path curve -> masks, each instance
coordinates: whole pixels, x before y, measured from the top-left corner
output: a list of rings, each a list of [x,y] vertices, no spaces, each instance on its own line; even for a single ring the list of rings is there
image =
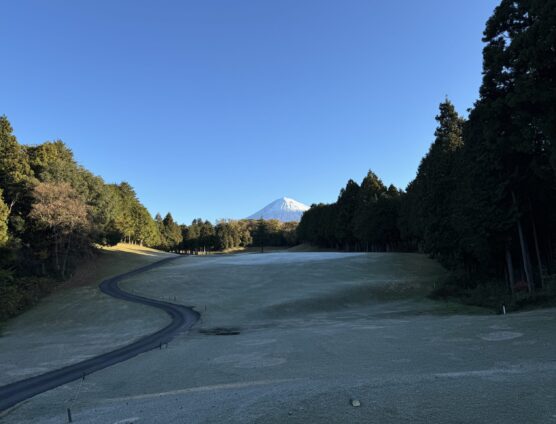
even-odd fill
[[[102,292],[116,298],[157,308],[166,312],[171,318],[171,323],[157,332],[145,336],[130,344],[117,349],[65,367],[19,381],[0,387],[0,411],[6,410],[20,402],[36,395],[81,378],[94,372],[134,357],[141,353],[157,348],[168,342],[181,331],[191,328],[199,320],[200,314],[191,308],[185,306],[148,298],[125,292],[119,288],[118,283],[122,280],[149,270],[180,257],[176,256],[162,260],[126,273],[105,280],[98,286]]]

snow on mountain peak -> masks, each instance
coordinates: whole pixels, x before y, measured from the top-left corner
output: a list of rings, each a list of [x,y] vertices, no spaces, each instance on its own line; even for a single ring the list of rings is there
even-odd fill
[[[310,208],[306,205],[291,198],[283,197],[272,202],[257,212],[249,216],[247,219],[263,219],[267,220],[272,219],[276,219],[283,222],[300,221],[303,212],[304,212]]]

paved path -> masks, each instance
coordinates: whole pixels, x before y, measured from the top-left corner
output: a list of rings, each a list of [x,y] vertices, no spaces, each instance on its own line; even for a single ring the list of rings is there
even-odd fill
[[[172,319],[171,323],[155,333],[145,336],[130,344],[110,352],[105,353],[75,364],[22,380],[0,387],[0,411],[7,409],[22,401],[59,386],[81,378],[86,378],[86,375],[131,358],[139,354],[159,347],[163,344],[167,343],[179,332],[190,328],[199,320],[200,314],[190,308],[184,306],[131,294],[122,290],[118,286],[118,282],[124,279],[141,273],[166,263],[178,257],[172,257],[105,280],[99,286],[101,291],[113,297],[158,308],[166,312]]]

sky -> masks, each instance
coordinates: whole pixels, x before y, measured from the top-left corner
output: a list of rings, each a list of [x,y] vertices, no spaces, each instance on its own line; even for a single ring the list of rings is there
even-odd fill
[[[185,1],[18,0],[0,2],[0,114],[6,114],[20,143],[33,144],[60,139],[70,147],[79,163],[108,182],[128,181],[152,214],[169,212],[182,224],[200,216],[210,220],[246,217],[279,197],[290,197],[307,204],[334,202],[349,178],[360,182],[370,168],[386,183],[404,188],[415,176],[418,165],[433,140],[439,103],[448,96],[464,116],[478,97],[482,63],[482,31],[498,0],[427,0],[417,1],[339,0],[207,0]]]

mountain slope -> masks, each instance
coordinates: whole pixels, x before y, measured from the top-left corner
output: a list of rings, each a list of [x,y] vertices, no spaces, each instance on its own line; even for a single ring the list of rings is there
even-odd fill
[[[258,219],[262,218],[266,220],[273,219],[279,220],[283,222],[300,221],[302,214],[309,209],[309,206],[290,198],[284,197],[274,201],[255,213],[249,216],[247,219]]]

